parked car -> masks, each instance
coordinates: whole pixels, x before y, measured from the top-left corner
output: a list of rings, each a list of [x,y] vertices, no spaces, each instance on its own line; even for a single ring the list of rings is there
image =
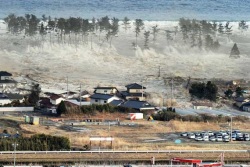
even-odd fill
[[[188,132],[184,132],[180,134],[180,136],[187,137],[188,136]]]
[[[201,137],[196,137],[195,140],[198,141],[203,141],[203,138]]]
[[[2,138],[7,138],[11,137],[11,135],[7,133],[1,133],[0,136]]]
[[[250,138],[248,137],[244,137],[245,142],[246,141],[250,141]]]
[[[227,135],[225,136],[223,136],[223,142],[229,142],[230,140],[229,136]]]
[[[194,133],[190,133],[189,135],[188,133],[188,138],[193,139],[195,138],[195,134]]]
[[[209,131],[207,132],[209,136],[213,136],[215,134],[211,131]]]
[[[248,133],[244,133],[243,136],[244,137],[248,137],[249,138],[250,137]]]
[[[209,139],[209,141],[216,141],[216,137],[214,136],[210,136]]]
[[[217,136],[216,139],[216,141],[223,141],[222,136]]]

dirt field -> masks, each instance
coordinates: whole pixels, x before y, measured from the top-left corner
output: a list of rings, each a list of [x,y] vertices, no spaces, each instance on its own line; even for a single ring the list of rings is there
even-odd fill
[[[102,114],[97,117],[100,118],[108,118],[111,120],[115,120],[115,118],[120,118],[120,126],[106,123],[85,123],[78,125],[71,126],[70,121],[63,121],[53,122],[44,118],[44,124],[49,121],[53,123],[49,125],[35,125],[25,124],[23,117],[11,116],[5,116],[5,121],[1,121],[1,131],[7,127],[10,133],[19,130],[22,135],[27,137],[37,133],[41,133],[69,137],[72,146],[80,148],[87,144],[90,144],[90,136],[98,136],[103,137],[112,136],[114,139],[112,150],[117,150],[189,150],[204,149],[202,150],[221,149],[249,149],[250,142],[233,141],[233,143],[215,142],[198,142],[186,139],[180,137],[179,133],[187,131],[203,131],[210,130],[214,131],[223,130],[228,130],[229,125],[226,123],[203,123],[174,121],[165,122],[141,120],[132,121],[124,119],[126,115],[114,114],[112,118],[109,114]],[[243,131],[250,132],[250,122],[245,123],[241,122],[233,122],[233,129],[239,129]],[[91,144],[93,150],[101,148],[102,149],[110,149],[110,142],[101,142],[101,146],[99,142],[92,142]],[[175,139],[181,139],[182,143],[180,144],[175,144]],[[14,120],[16,121],[6,121],[6,119]]]

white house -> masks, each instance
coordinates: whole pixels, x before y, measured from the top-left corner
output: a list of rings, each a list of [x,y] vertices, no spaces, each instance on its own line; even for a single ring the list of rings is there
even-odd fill
[[[116,94],[118,91],[116,87],[95,87],[97,88],[93,88],[95,89],[94,93],[103,94]]]
[[[12,74],[5,71],[0,71],[0,80],[10,80],[12,75]]]
[[[114,95],[105,94],[101,94],[95,93],[97,94],[94,94],[90,96],[91,100],[90,103],[93,104],[105,104],[109,103],[114,100],[120,100],[120,98]]]
[[[50,99],[50,103],[53,105],[57,105],[61,103],[61,101],[62,101],[66,100],[62,97],[56,94],[52,94],[49,98]]]

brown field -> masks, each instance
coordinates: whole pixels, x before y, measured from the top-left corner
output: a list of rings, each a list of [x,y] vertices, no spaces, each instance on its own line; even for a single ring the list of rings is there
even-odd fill
[[[193,131],[201,131],[210,130],[214,131],[221,130],[225,130],[229,127],[229,123],[224,123],[198,122],[185,122],[174,120],[168,122],[140,120],[133,121],[125,119],[126,114],[115,114],[111,116],[111,114],[100,114],[95,118],[100,118],[104,119],[107,118],[111,120],[116,118],[120,118],[121,123],[125,124],[133,124],[136,126],[119,126],[115,125],[110,127],[110,130],[108,125],[85,125],[81,126],[88,130],[81,132],[77,132],[67,131],[57,126],[49,126],[24,124],[23,119],[15,117],[8,117],[8,119],[13,119],[19,123],[20,130],[24,136],[31,136],[32,134],[41,133],[69,137],[72,146],[76,147],[81,148],[85,145],[90,143],[89,139],[91,135],[92,136],[101,136],[103,137],[112,136],[114,139],[112,150],[116,150],[186,150],[192,150],[201,149],[205,150],[218,149],[249,149],[249,142],[243,142],[235,141],[232,143],[227,143],[219,142],[221,143],[211,142],[206,143],[194,142],[190,142],[186,141],[181,144],[175,144],[173,138],[167,138],[166,140],[157,142],[145,142],[145,140],[159,140],[163,139],[170,134],[174,134],[178,132]],[[245,123],[243,122],[233,122],[233,128],[242,130],[250,132],[250,122]],[[106,149],[110,149],[110,142],[101,142],[101,148]],[[92,147],[97,149],[100,147],[99,142],[92,142]],[[63,122],[59,122],[59,124],[63,124]],[[175,137],[179,138],[178,136]]]

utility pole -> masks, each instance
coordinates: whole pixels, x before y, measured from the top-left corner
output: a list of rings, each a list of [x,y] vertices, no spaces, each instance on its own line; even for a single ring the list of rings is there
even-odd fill
[[[81,87],[81,82],[80,84],[80,90],[79,94],[80,106],[80,111],[81,109],[81,94],[82,90]]]
[[[14,148],[14,167],[16,166],[16,148],[18,145],[16,142],[16,140],[12,145]]]
[[[159,66],[158,78],[159,77],[161,76],[161,67]]]
[[[67,77],[67,101],[69,96],[68,83],[68,75]]]
[[[173,77],[171,80],[171,106],[172,108],[172,104],[173,94]]]
[[[140,101],[143,101],[143,81],[141,81],[142,85],[142,100]]]
[[[230,126],[231,124],[230,129],[230,133],[231,137],[230,138],[230,142],[232,142],[232,115],[230,115],[231,119],[231,123]]]

